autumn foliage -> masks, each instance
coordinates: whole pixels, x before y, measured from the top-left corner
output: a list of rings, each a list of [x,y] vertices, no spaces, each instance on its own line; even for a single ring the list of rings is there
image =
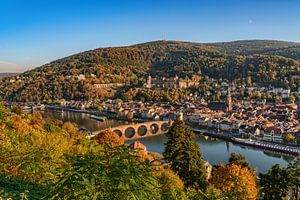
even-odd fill
[[[99,134],[94,137],[94,138],[97,142],[97,143],[101,144],[105,144],[115,146],[119,146],[124,144],[124,140],[121,138],[114,132],[110,130],[106,130],[99,133]]]
[[[178,175],[174,173],[171,169],[164,169],[160,171],[156,174],[156,176],[160,184],[161,184],[161,189],[162,199],[170,200],[173,199],[184,199],[184,182],[180,179]]]
[[[257,198],[258,192],[256,181],[254,175],[247,168],[234,164],[224,165],[222,164],[217,166],[215,170],[213,171],[211,180],[210,181],[213,186],[217,189],[221,190],[221,191],[227,198],[232,199],[254,200]]]
[[[128,145],[115,133],[110,130],[103,131],[92,139],[87,138],[78,132],[77,127],[72,123],[43,118],[39,113],[18,115],[10,114],[0,103],[0,199],[46,199],[50,197],[54,199],[151,199],[171,200],[208,199],[253,200],[258,199],[258,187],[254,171],[243,155],[232,154],[227,165],[218,165],[213,168],[211,178],[207,181],[201,153],[187,127],[180,120],[173,124],[172,135],[168,134],[170,141],[168,147],[169,163],[162,164],[163,157],[152,152],[148,152],[142,145]],[[298,199],[299,189],[299,159],[285,170],[275,165],[267,174],[261,175],[260,184],[264,199],[279,199],[290,194],[291,199]],[[191,184],[187,185],[185,180],[190,180],[194,182],[205,181],[207,187],[200,189]],[[25,191],[28,196],[24,197]]]
[[[65,154],[81,154],[87,152],[91,147],[90,142],[81,134],[73,134],[74,127],[60,122],[61,126],[55,124],[51,121],[42,118],[39,113],[31,115],[14,115],[5,117],[5,122],[0,123],[0,158],[1,162],[0,167],[0,173],[5,173],[9,176],[14,177],[20,177],[36,183],[41,183],[54,176],[50,171],[55,168],[62,166],[65,160],[63,156]]]

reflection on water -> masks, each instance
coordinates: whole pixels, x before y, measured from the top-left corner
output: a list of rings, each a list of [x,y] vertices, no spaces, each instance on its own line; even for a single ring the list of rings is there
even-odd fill
[[[269,169],[275,164],[279,164],[286,167],[288,163],[294,159],[295,157],[284,154],[248,147],[235,144],[225,141],[219,139],[213,138],[207,136],[197,135],[197,142],[200,146],[204,159],[208,161],[212,164],[227,163],[230,156],[231,152],[235,152],[244,155],[251,165],[256,168],[258,172],[265,173]],[[89,130],[94,131],[125,124],[129,123],[122,121],[109,119],[104,122],[99,122],[89,118],[89,114],[78,113],[74,112],[61,112],[45,111],[45,114],[64,121],[68,121],[72,122],[77,123],[79,127],[83,127]],[[167,141],[167,138],[163,135],[159,135],[157,136],[141,139],[138,140],[146,145],[148,150],[155,152],[162,153],[164,149],[164,145]]]
[[[79,128],[86,128],[87,130],[94,131],[100,130],[112,127],[123,125],[128,123],[128,122],[111,119],[107,119],[107,120],[103,122],[97,121],[93,119],[90,119],[90,114],[73,112],[66,111],[62,112],[50,111],[44,111],[44,114],[50,117],[52,117],[61,120],[65,122],[72,122],[77,124]]]
[[[230,156],[231,152],[235,152],[241,154],[243,154],[253,167],[257,169],[258,172],[263,173],[267,172],[271,167],[277,163],[284,167],[286,167],[290,161],[291,161],[295,158],[293,156],[285,155],[279,153],[267,151],[263,151],[263,150],[239,145],[229,142],[218,139],[212,138],[206,136],[198,135],[196,139],[198,144],[199,144],[205,160],[212,164],[227,163]],[[162,153],[164,149],[164,145],[167,141],[166,137],[162,135],[158,135],[160,136],[156,136],[149,138],[139,139],[139,141],[146,145],[148,150],[160,153]]]

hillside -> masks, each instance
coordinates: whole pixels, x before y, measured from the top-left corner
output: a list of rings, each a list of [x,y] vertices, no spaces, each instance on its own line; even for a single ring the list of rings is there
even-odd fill
[[[276,55],[269,55],[257,54],[258,51],[282,48],[285,46],[294,45],[294,43],[278,42],[261,42],[255,49],[256,41],[251,45],[251,41],[242,41],[223,44],[225,43],[206,44],[170,41],[156,41],[124,47],[106,48],[101,48],[84,52],[60,59],[27,72],[20,75],[18,80],[12,83],[10,79],[3,79],[0,83],[0,91],[2,91],[4,98],[11,100],[24,101],[50,101],[58,99],[91,99],[100,97],[104,98],[106,97],[115,98],[122,92],[128,90],[129,86],[132,88],[143,86],[149,73],[153,76],[164,76],[168,77],[177,75],[183,78],[191,75],[201,69],[203,76],[218,79],[226,79],[243,84],[244,80],[251,78],[252,82],[258,85],[271,85],[285,87],[298,88],[300,83],[295,82],[294,78],[299,76],[300,67],[299,60]],[[91,86],[95,83],[125,83],[126,87],[119,89],[110,89],[96,90]],[[84,80],[77,77],[84,74]],[[232,49],[236,49],[244,53],[238,53]],[[266,44],[273,47],[268,47]]]
[[[14,76],[18,74],[19,73],[0,73],[0,80],[4,78]]]
[[[225,53],[231,54],[246,55],[260,54],[271,55],[277,55],[295,59],[300,59],[300,43],[282,41],[270,40],[244,40],[240,41],[227,42],[215,43],[211,43],[207,45],[213,46],[217,49]]]

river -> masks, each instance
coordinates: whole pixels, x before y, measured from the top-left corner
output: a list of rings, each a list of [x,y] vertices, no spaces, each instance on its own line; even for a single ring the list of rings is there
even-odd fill
[[[258,172],[263,173],[267,172],[271,167],[277,163],[284,167],[286,167],[290,161],[294,160],[294,156],[273,152],[263,150],[249,147],[247,147],[222,140],[200,135],[197,135],[196,140],[199,145],[203,155],[204,159],[208,161],[210,164],[227,163],[230,156],[231,152],[235,152],[244,155],[253,167],[257,169]],[[78,124],[79,127],[85,128],[91,131],[101,130],[106,128],[113,127],[125,124],[128,124],[128,122],[113,119],[109,119],[104,122],[99,122],[89,118],[89,114],[79,113],[66,111],[62,112],[48,111],[43,112],[47,115],[63,121],[69,121]],[[154,151],[152,152],[162,153],[164,149],[164,145],[168,139],[163,135],[155,136],[138,140],[147,146],[148,151]]]

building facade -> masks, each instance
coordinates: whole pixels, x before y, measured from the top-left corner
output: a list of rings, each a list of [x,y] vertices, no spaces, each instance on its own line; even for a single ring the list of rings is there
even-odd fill
[[[163,77],[153,78],[150,76],[149,76],[145,86],[147,88],[186,88],[195,87],[199,86],[199,83],[201,79],[201,76],[197,75],[193,75],[191,79],[187,77],[183,79],[178,77],[178,76],[167,78]]]

